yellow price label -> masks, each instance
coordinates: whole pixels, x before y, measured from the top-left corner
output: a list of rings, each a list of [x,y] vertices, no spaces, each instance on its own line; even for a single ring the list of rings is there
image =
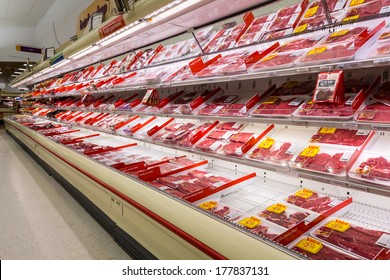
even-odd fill
[[[304,16],[304,18],[308,18],[312,17],[316,14],[319,7],[318,5],[312,8],[308,9]]]
[[[308,52],[308,55],[313,55],[322,53],[327,50],[327,47],[325,46],[321,46],[323,47],[317,47],[313,49]]]
[[[350,228],[350,224],[344,221],[336,219],[336,220],[329,222],[325,227],[341,232],[344,232]]]
[[[314,192],[308,189],[302,189],[298,191],[293,195],[307,199],[311,197],[314,193]]]
[[[295,29],[293,33],[300,33],[306,30],[308,25],[307,23],[305,24],[303,24],[299,26]]]
[[[264,104],[273,104],[277,102],[280,98],[278,97],[273,96],[275,97],[271,97],[267,98],[264,102],[261,103]]]
[[[351,7],[365,3],[365,0],[353,0],[351,1],[349,6]]]
[[[319,241],[310,237],[305,238],[307,239],[303,239],[296,244],[296,248],[297,247],[313,254],[317,254],[323,247],[323,244]]]
[[[282,204],[278,203],[273,205],[272,205],[267,208],[267,210],[274,213],[279,214],[283,213],[287,208],[288,207]]]
[[[240,221],[239,224],[247,228],[252,229],[257,227],[261,224],[261,220],[254,216],[253,216],[246,218]]]
[[[335,37],[344,36],[346,34],[351,30],[348,29],[344,29],[346,30],[340,30],[335,32],[330,35],[330,37]]]
[[[286,82],[280,87],[284,88],[288,88],[286,89],[290,88],[293,88],[299,85],[299,82],[297,81],[287,81],[289,82]]]
[[[320,149],[320,147],[318,146],[310,146],[306,148],[300,153],[300,156],[307,157],[315,157],[318,153]]]
[[[383,32],[379,38],[379,40],[384,40],[390,38],[390,32],[384,32],[384,34]]]
[[[207,201],[209,202],[205,202],[198,205],[201,208],[205,210],[209,210],[214,208],[216,207],[218,203],[215,201]]]
[[[263,58],[261,61],[268,61],[273,59],[279,55],[277,54],[273,54],[269,55]]]
[[[270,138],[267,137],[267,138],[260,143],[258,147],[260,148],[267,149],[271,148],[275,141],[274,139]]]
[[[337,129],[336,128],[322,127],[319,132],[321,134],[333,134],[335,133]]]
[[[342,20],[343,22],[350,21],[354,20],[359,19],[360,16],[359,15],[355,15],[353,16],[347,17]]]

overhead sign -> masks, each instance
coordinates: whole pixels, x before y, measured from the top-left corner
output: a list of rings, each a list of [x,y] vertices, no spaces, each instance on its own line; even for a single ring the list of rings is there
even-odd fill
[[[16,50],[19,51],[33,53],[40,54],[42,53],[42,49],[40,48],[33,47],[20,45],[16,45]]]
[[[102,22],[103,22],[113,16],[109,13],[113,6],[114,8],[115,6],[115,1],[113,0],[96,0],[91,4],[84,10],[80,13],[79,18],[77,29],[78,34],[82,31],[88,28],[91,16],[95,14],[100,13],[103,15]]]

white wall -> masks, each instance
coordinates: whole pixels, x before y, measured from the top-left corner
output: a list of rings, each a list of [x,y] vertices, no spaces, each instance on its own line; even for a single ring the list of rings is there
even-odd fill
[[[57,0],[48,10],[35,29],[35,45],[42,47],[57,47],[69,40],[69,38],[76,34],[76,29],[78,22],[78,17],[81,12],[93,2],[93,0]],[[54,23],[57,36],[60,44],[57,43],[53,29],[53,23]]]

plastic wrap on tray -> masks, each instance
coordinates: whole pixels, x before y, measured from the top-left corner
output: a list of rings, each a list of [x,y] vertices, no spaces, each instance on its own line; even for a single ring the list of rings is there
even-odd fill
[[[264,101],[258,106],[250,112],[250,115],[256,117],[284,117],[282,118],[290,117],[293,112],[297,109],[299,105],[307,99],[307,98],[300,96],[271,96]]]
[[[348,43],[344,43],[318,46],[312,49],[305,54],[301,56],[301,58],[296,61],[297,66],[304,65],[317,64],[338,62],[342,61],[346,61],[354,59],[356,49],[353,41]]]
[[[367,0],[362,2],[362,4],[358,5],[360,1],[353,5],[353,2],[350,2],[350,5],[343,18],[342,21],[351,21],[366,17],[377,15],[388,11],[388,8],[385,8],[390,5],[390,1],[386,0]]]
[[[326,195],[323,195],[311,190],[307,189],[301,189],[296,192],[292,194],[285,198],[286,202],[314,212],[320,213],[320,214],[325,212],[333,207],[331,203],[334,199]]]
[[[370,260],[377,258],[382,252],[388,252],[389,249],[377,244],[378,240],[384,235],[389,236],[390,233],[377,229],[359,225],[336,218],[330,218],[321,225],[312,231],[310,234],[314,237],[325,242],[329,243],[349,252]],[[390,256],[388,253],[387,260]]]
[[[346,176],[346,170],[347,164],[350,159],[355,152],[355,148],[343,146],[329,145],[321,144],[323,145],[310,145],[301,150],[292,160],[290,163],[291,167],[298,168],[321,173],[330,174],[337,176]]]
[[[355,260],[360,258],[354,256],[332,246],[324,243],[316,239],[309,237],[304,237],[299,239],[291,246],[291,250],[295,251],[302,254],[308,258],[312,260]]]
[[[228,143],[229,138],[236,134],[238,130],[242,127],[242,124],[241,124],[230,122],[226,123],[224,123],[217,126],[215,130],[212,131],[203,139],[196,145],[196,149],[208,152],[215,152]]]
[[[198,204],[198,207],[205,210],[210,212],[220,217],[227,219],[231,221],[237,220],[239,218],[244,214],[218,201],[213,200],[209,200]]]
[[[320,143],[331,144],[351,146],[355,146],[357,147],[363,145],[367,139],[369,135],[370,131],[361,130],[357,130],[337,128],[320,128],[317,133],[312,136],[309,142],[314,143]]]
[[[297,39],[290,39],[285,41],[273,52],[278,53],[290,52],[309,48],[311,48],[312,47],[320,41],[323,36],[322,35],[316,36],[311,35],[311,36],[300,37]]]
[[[231,104],[238,100],[240,96],[236,95],[224,95],[217,97],[212,100],[205,105],[204,107],[200,108],[197,112],[198,115],[217,115],[226,105]]]
[[[307,212],[297,207],[292,206],[281,203],[274,203],[259,212],[258,216],[278,225],[285,228],[290,228],[302,221],[312,213]]]
[[[294,116],[298,118],[313,119],[326,119],[333,120],[331,119],[342,120],[347,120],[352,119],[353,115],[354,115],[354,111],[351,106],[346,104],[342,104],[338,105],[330,103],[320,103],[322,104],[316,103],[308,102],[303,104],[294,112]]]
[[[267,56],[263,58],[248,69],[248,72],[256,72],[282,68],[288,68],[292,67],[294,63],[299,57],[302,53],[301,51],[297,51],[299,52],[285,53],[274,53]]]
[[[327,36],[322,42],[322,44],[338,43],[349,42],[353,42],[358,43],[362,41],[367,39],[363,35],[367,33],[368,29],[367,27],[359,26],[358,27],[348,28],[344,28],[336,31]]]
[[[293,96],[304,95],[308,95],[312,93],[315,87],[316,82],[314,81],[289,81],[284,83],[279,87],[272,93],[272,96]]]
[[[272,240],[276,238],[279,235],[286,231],[286,229],[284,228],[269,222],[266,220],[259,217],[255,215],[251,216],[248,216],[241,219],[237,222],[239,225],[245,228],[254,233]]]

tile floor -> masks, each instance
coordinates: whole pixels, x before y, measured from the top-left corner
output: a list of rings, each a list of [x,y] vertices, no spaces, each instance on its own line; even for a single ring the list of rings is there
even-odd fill
[[[0,259],[5,260],[25,259],[29,260],[42,259],[48,260],[53,259],[57,260],[84,259],[92,260],[99,259],[131,259],[128,255],[119,247],[111,237],[76,201],[23,150],[6,133],[3,126],[0,127]]]

